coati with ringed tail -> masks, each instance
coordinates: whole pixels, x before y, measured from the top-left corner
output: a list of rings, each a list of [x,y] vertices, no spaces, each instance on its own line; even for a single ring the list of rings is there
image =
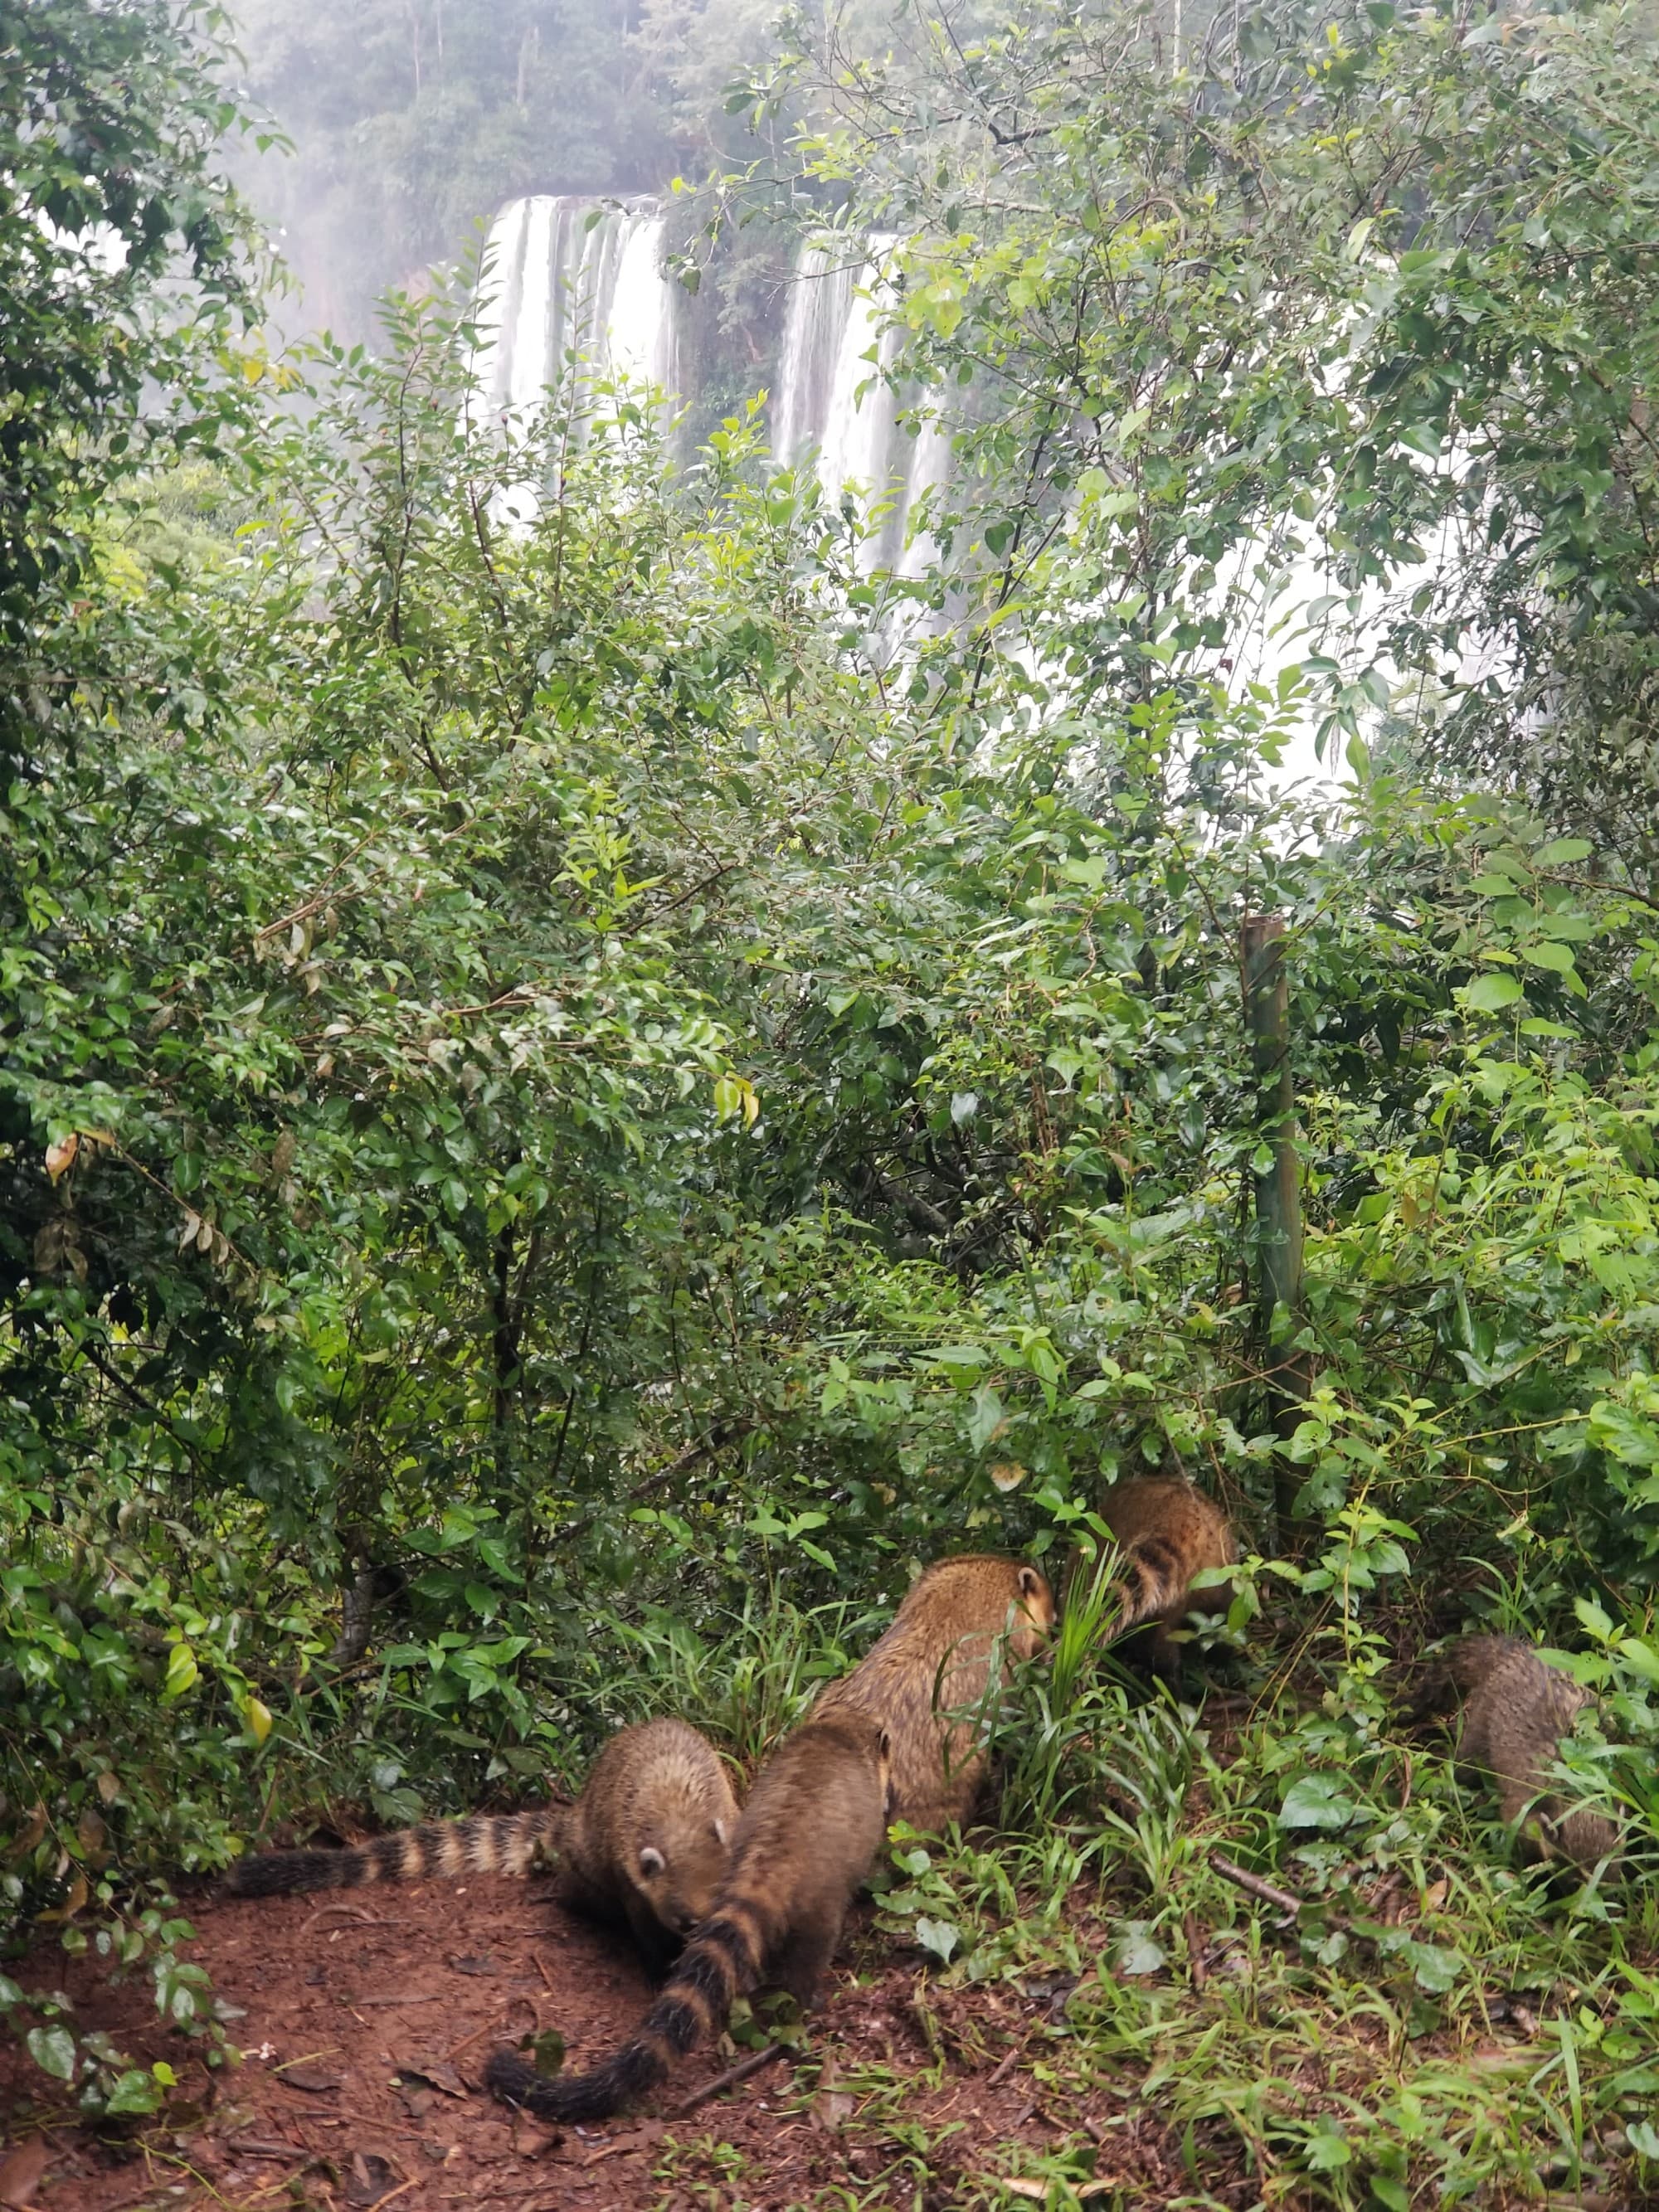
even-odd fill
[[[881,1846],[889,1817],[890,1746],[886,1729],[866,1716],[813,1714],[776,1753],[756,1779],[734,1842],[729,1872],[708,1918],[690,1939],[659,1997],[635,2034],[609,2063],[586,2074],[547,2080],[515,2051],[499,2048],[488,2061],[484,2078],[495,2094],[555,2122],[587,2122],[606,2117],[665,2081],[675,2060],[720,2030],[734,1998],[770,1984],[784,1987],[806,2009],[836,1947],[849,1903]]]
[[[1224,1610],[1231,1600],[1227,1586],[1212,1583],[1195,1593],[1191,1585],[1200,1574],[1235,1565],[1239,1554],[1231,1526],[1220,1507],[1184,1478],[1147,1476],[1121,1481],[1106,1492],[1097,1509],[1124,1556],[1122,1571],[1102,1621],[1102,1638],[1112,1641],[1133,1635],[1145,1649],[1146,1662],[1159,1677],[1171,1680],[1180,1670],[1181,1646],[1174,1635],[1191,1612]],[[1066,1598],[1085,1585],[1093,1563],[1074,1556],[1066,1580]]]
[[[1036,1567],[1011,1559],[976,1553],[939,1561],[924,1571],[905,1595],[891,1624],[859,1666],[822,1692],[811,1709],[814,1719],[860,1712],[885,1725],[891,1737],[894,1817],[930,1833],[969,1818],[982,1788],[990,1759],[979,1711],[986,1702],[994,1658],[1000,1649],[998,1693],[1013,1662],[1031,1658],[1053,1630],[1057,1613],[1049,1584]]]
[[[224,1887],[234,1896],[262,1897],[380,1881],[489,1873],[524,1877],[540,1851],[558,1857],[558,1894],[565,1904],[594,1917],[627,1922],[649,1967],[662,1972],[684,1938],[706,1916],[725,1875],[740,1814],[725,1766],[704,1736],[682,1720],[663,1717],[620,1729],[600,1750],[576,1803],[500,1816],[484,1814],[415,1827],[344,1850],[298,1850],[263,1854],[238,1862],[228,1870]]]
[[[1517,1832],[1524,1853],[1545,1860],[1568,1860],[1587,1869],[1619,1852],[1620,1833],[1613,1822],[1591,1808],[1567,1806],[1553,1776],[1562,1739],[1572,1735],[1577,1714],[1595,1703],[1590,1692],[1521,1638],[1490,1634],[1462,1637],[1431,1666],[1409,1703],[1413,1718],[1443,1708],[1455,1691],[1466,1693],[1456,1753],[1458,1763],[1490,1778],[1496,1786],[1502,1820]]]

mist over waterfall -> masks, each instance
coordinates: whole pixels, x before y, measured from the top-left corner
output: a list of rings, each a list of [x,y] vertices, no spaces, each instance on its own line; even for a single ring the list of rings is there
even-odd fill
[[[490,301],[480,325],[480,374],[489,405],[497,412],[528,409],[563,374],[568,353],[580,354],[596,374],[623,371],[678,396],[678,289],[663,274],[664,218],[653,203],[617,208],[574,196],[534,196],[509,203],[495,219],[486,247],[485,289]]]

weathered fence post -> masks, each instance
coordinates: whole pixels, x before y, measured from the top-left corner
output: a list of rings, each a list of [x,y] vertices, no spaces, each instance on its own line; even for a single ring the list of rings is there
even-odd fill
[[[1288,976],[1284,960],[1284,921],[1277,915],[1254,915],[1243,920],[1241,946],[1245,1012],[1257,1089],[1257,1127],[1271,1164],[1254,1176],[1258,1255],[1257,1289],[1262,1364],[1267,1376],[1268,1411],[1273,1431],[1286,1444],[1293,1435],[1311,1382],[1310,1364],[1307,1353],[1272,1341],[1274,1310],[1282,1306],[1295,1327],[1301,1318],[1302,1224],[1293,1080],[1290,1055]],[[1274,1492],[1279,1549],[1288,1556],[1298,1551],[1304,1531],[1294,1506],[1301,1480],[1297,1468],[1283,1456],[1275,1463]]]

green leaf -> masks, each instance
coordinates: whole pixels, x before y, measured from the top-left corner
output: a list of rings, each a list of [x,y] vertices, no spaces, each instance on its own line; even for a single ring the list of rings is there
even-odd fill
[[[1306,2162],[1310,2171],[1319,2172],[1338,2172],[1352,2162],[1352,2150],[1341,2131],[1328,2121],[1322,2120],[1317,2131],[1308,2139],[1305,2148]]]
[[[1451,1988],[1463,1971],[1465,1962],[1455,1949],[1413,1941],[1402,1947],[1401,1954],[1412,1966],[1418,1986],[1428,1995],[1443,1995]]]
[[[1359,1810],[1358,1803],[1333,1776],[1311,1772],[1293,1784],[1286,1793],[1278,1815],[1279,1826],[1288,1828],[1307,1827],[1335,1831],[1346,1826]]]
[[[61,2022],[33,2027],[24,2039],[30,2055],[42,2069],[55,2078],[68,2082],[73,2080],[76,2065],[76,2042],[70,2030]]]
[[[1160,1971],[1167,1962],[1167,1953],[1152,1936],[1151,1922],[1131,1921],[1124,1923],[1113,1950],[1113,1964],[1117,1972],[1132,1977],[1153,1974]]]
[[[988,1385],[980,1385],[973,1394],[968,1423],[969,1439],[975,1452],[982,1452],[1006,1425],[1005,1408],[997,1392]]]
[[[961,1931],[957,1925],[951,1922],[918,1916],[914,1923],[915,1938],[921,1948],[939,1960],[941,1963],[947,1966],[961,1942]]]
[[[562,2069],[566,2054],[566,2041],[559,2030],[549,2028],[523,2039],[518,2047],[529,2056],[532,2067],[538,2075],[549,2079],[556,2077]]]
[[[1599,1641],[1605,1643],[1610,1639],[1613,1631],[1613,1624],[1609,1616],[1599,1603],[1592,1599],[1582,1597],[1576,1600],[1574,1605],[1575,1614],[1582,1626]]]
[[[108,2115],[147,2115],[161,2110],[164,2101],[163,2087],[151,2072],[131,2068],[119,2074],[103,2106]]]
[[[1496,1012],[1523,998],[1523,988],[1518,981],[1509,975],[1487,974],[1482,975],[1462,989],[1459,994],[1473,1010],[1481,1012]]]
[[[1582,861],[1592,856],[1594,847],[1588,840],[1570,837],[1554,841],[1540,848],[1533,856],[1535,866],[1542,867],[1561,867]]]

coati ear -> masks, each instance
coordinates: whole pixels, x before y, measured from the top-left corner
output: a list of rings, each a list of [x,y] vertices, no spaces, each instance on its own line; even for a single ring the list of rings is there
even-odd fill
[[[639,1852],[639,1864],[641,1874],[649,1879],[665,1872],[666,1862],[663,1853],[653,1845],[644,1845]]]
[[[892,1750],[890,1731],[884,1727],[879,1730],[878,1740],[879,1755],[884,1762],[890,1762]]]
[[[1041,1601],[1044,1594],[1044,1580],[1039,1571],[1027,1564],[1020,1567],[1018,1574],[1018,1589],[1022,1599]]]
[[[713,1823],[713,1831],[718,1842],[723,1846],[729,1845],[730,1838],[725,1820],[717,1817]]]

